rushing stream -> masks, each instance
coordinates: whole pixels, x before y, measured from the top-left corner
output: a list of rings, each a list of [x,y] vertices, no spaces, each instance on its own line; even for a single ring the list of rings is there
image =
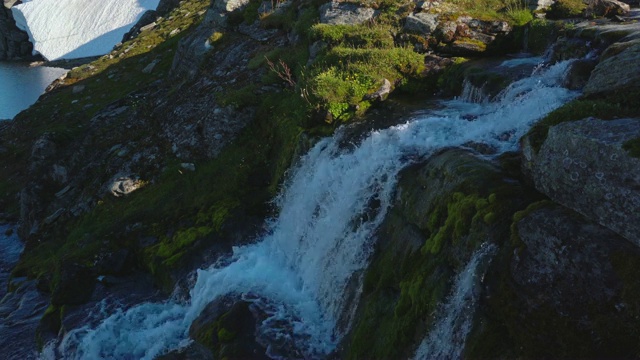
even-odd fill
[[[357,143],[346,142],[339,130],[334,137],[322,140],[305,155],[291,174],[276,202],[280,209],[279,216],[269,222],[267,234],[253,244],[235,248],[232,257],[197,272],[197,277],[188,301],[173,300],[145,303],[113,313],[94,328],[89,326],[71,331],[57,344],[49,344],[48,353],[52,356],[70,359],[151,359],[164,352],[188,344],[188,327],[210,301],[230,293],[243,294],[265,298],[277,305],[263,325],[263,332],[278,332],[269,324],[285,322],[296,336],[305,357],[316,358],[331,352],[341,338],[345,327],[336,325],[349,322],[354,305],[346,300],[345,291],[353,288],[353,276],[366,267],[371,253],[374,231],[384,218],[392,200],[398,173],[409,164],[424,158],[445,147],[462,146],[471,141],[489,144],[499,152],[516,149],[518,140],[536,120],[578,95],[561,87],[561,79],[570,63],[564,62],[549,67],[537,69],[531,77],[513,83],[493,102],[472,103],[462,100],[446,101],[439,110],[417,115],[406,123],[370,133]],[[465,271],[470,272],[491,250],[475,255]],[[459,275],[459,283],[470,283],[464,275]],[[438,349],[432,349],[432,354],[439,354]]]

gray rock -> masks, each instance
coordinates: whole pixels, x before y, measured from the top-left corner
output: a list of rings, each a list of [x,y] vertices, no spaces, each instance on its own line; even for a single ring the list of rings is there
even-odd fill
[[[226,13],[234,11],[239,9],[245,6],[249,3],[249,0],[213,0],[212,3],[211,9],[208,11],[212,11],[220,13]]]
[[[46,133],[39,137],[35,142],[32,148],[31,155],[31,159],[35,161],[47,159],[52,157],[56,152],[57,148],[52,138],[52,134]]]
[[[161,61],[157,59],[153,61],[146,66],[145,67],[142,71],[143,73],[148,74],[152,73],[155,66]]]
[[[423,1],[418,1],[417,4],[418,7],[424,10],[431,10],[437,8],[441,5],[441,2],[436,0],[427,0]]]
[[[72,92],[73,94],[77,94],[81,92],[85,89],[85,85],[75,85],[74,87],[73,85]]]
[[[76,305],[85,303],[90,299],[95,287],[95,277],[89,268],[76,264],[69,264],[63,263],[60,273],[60,278],[56,286],[51,295],[51,303],[54,305]]]
[[[528,3],[529,8],[533,11],[545,9],[549,8],[555,1],[556,0],[530,0],[526,3]]]
[[[590,76],[590,75],[596,64],[594,60],[581,59],[573,62],[570,67],[563,81],[563,85],[568,88],[574,90],[579,90],[583,88],[586,84]]]
[[[623,16],[629,14],[630,10],[630,6],[623,2],[616,0],[590,0],[584,14],[585,17],[590,19],[590,18],[603,16],[610,17],[619,16]]]
[[[350,3],[341,3],[333,0],[332,2],[325,4],[320,7],[320,22],[324,24],[339,25],[351,25],[360,24],[373,19],[376,14],[376,11],[370,8],[363,7]]]
[[[622,149],[622,144],[631,139],[640,137],[640,119],[624,119],[605,121],[594,119],[587,119],[579,121],[562,123],[549,129],[549,133],[538,154],[534,153],[526,140],[523,147],[524,164],[537,189],[555,201],[580,213],[598,223],[616,232],[636,244],[640,246],[640,159],[630,157],[626,150]]]
[[[412,33],[425,34],[427,35],[432,33],[436,30],[438,23],[438,15],[434,14],[422,13],[415,14],[410,14],[407,18],[404,27],[404,31]]]
[[[129,194],[143,187],[146,183],[136,177],[118,177],[113,181],[109,187],[111,194],[116,197],[121,197]]]
[[[123,35],[121,42],[123,43],[134,38],[143,31],[151,29],[157,25],[155,21],[158,16],[157,12],[152,10],[148,10],[142,15],[138,21],[128,32]]]
[[[438,23],[435,34],[440,41],[445,43],[449,43],[455,40],[456,34],[459,25],[452,21],[446,21],[439,24]]]
[[[617,43],[609,47],[603,54],[600,62],[593,71],[584,89],[585,95],[590,95],[623,91],[640,88],[640,39],[622,43]]]
[[[181,163],[181,168],[192,172],[196,170],[195,164],[191,163]]]
[[[515,282],[524,293],[520,296],[526,299],[530,308],[546,306],[571,318],[588,318],[584,310],[597,304],[601,311],[611,311],[607,316],[623,317],[631,315],[625,311],[621,311],[606,305],[620,296],[623,286],[612,262],[616,255],[623,252],[629,256],[639,256],[638,249],[610,230],[591,222],[574,212],[556,205],[551,205],[531,212],[517,223],[517,235],[524,245],[521,251],[514,253],[511,264],[511,273]],[[581,326],[592,326],[586,319]]]
[[[61,216],[62,216],[65,210],[64,208],[61,208],[57,210],[52,214],[47,217],[43,220],[44,224],[49,225],[53,223]]]
[[[214,0],[211,6],[208,10],[203,20],[197,28],[179,42],[178,48],[174,57],[171,70],[171,75],[175,77],[184,77],[191,78],[195,77],[197,70],[207,54],[212,48],[208,42],[209,37],[216,31],[223,29],[227,26],[227,20],[230,12],[237,11],[241,9],[249,3],[249,0]]]
[[[382,101],[386,100],[392,89],[391,83],[387,78],[383,79],[383,83],[379,89],[375,92],[371,94],[367,94],[364,98],[366,100],[375,100]]]

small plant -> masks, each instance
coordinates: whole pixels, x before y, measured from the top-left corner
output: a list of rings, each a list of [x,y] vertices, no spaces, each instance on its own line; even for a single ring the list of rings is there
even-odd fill
[[[271,61],[265,56],[266,63],[270,70],[274,73],[290,87],[295,89],[296,82],[293,78],[292,72],[290,67],[281,59],[279,61],[277,65]]]

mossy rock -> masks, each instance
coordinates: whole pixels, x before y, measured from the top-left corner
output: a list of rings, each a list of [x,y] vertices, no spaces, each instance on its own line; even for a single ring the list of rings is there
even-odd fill
[[[449,291],[454,276],[485,241],[503,243],[509,236],[510,217],[538,195],[514,182],[505,181],[504,175],[495,164],[478,159],[470,153],[462,150],[450,149],[404,171],[401,175],[398,199],[377,235],[376,253],[365,275],[363,294],[352,333],[348,336],[344,357],[352,359],[374,358],[379,359],[408,357],[433,323],[434,313]]]
[[[227,295],[208,304],[191,326],[189,332],[190,336],[197,342],[211,350],[217,359],[270,359],[266,355],[266,349],[256,341],[256,333],[259,322],[250,309],[251,303],[240,300],[236,295]]]
[[[547,13],[547,17],[551,19],[560,19],[580,17],[583,13],[587,6],[583,0],[556,0],[551,6]]]

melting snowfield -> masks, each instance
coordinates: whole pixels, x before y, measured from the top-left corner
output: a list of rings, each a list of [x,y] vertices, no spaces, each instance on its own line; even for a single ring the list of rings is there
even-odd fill
[[[13,15],[19,28],[27,32],[34,47],[34,52],[39,53],[48,60],[70,59],[102,55],[110,52],[114,45],[120,42],[124,34],[135,24],[145,11],[157,9],[159,0],[100,0],[96,1],[86,0],[23,0],[23,3],[12,8]]]

